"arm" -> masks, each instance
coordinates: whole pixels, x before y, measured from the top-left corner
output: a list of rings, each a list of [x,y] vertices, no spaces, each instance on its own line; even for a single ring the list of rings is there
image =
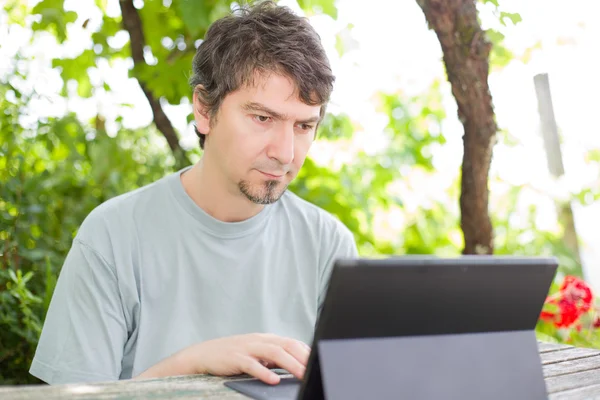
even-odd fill
[[[229,376],[245,373],[255,377],[269,384],[278,384],[281,377],[268,369],[275,367],[284,368],[299,379],[303,378],[310,351],[308,345],[293,339],[270,334],[247,334],[221,338],[208,341],[190,346],[156,364],[135,378],[140,379],[156,378],[176,375],[207,374],[222,376]]]
[[[30,370],[31,374],[50,384],[118,380],[120,375],[123,350],[128,334],[115,271],[105,258],[86,243],[76,238],[66,258],[58,279],[44,324],[42,332]]]
[[[50,384],[74,383],[118,380],[120,376],[123,350],[128,337],[128,332],[115,272],[108,261],[94,249],[79,239],[75,239],[62,270],[53,296],[33,363],[30,370],[31,374]],[[143,379],[192,374],[234,375],[245,373],[256,377],[267,383],[275,384],[279,382],[279,376],[268,369],[277,366],[287,370],[299,378],[303,376],[310,349],[307,345],[296,340],[268,334],[250,334],[217,339],[190,346],[154,365],[134,379]]]
[[[319,299],[319,313],[320,313],[326,293],[330,277],[335,261],[339,259],[354,259],[359,257],[356,243],[352,232],[344,225],[339,221],[335,220],[331,230],[326,230],[324,237],[329,240],[321,240],[322,247],[321,251],[326,255],[324,265],[321,266],[321,271]]]
[[[182,350],[171,356],[161,361],[148,369],[139,375],[133,378],[135,380],[156,378],[172,376],[177,376],[199,374],[206,373],[198,364],[202,357],[203,356],[197,354],[198,360],[192,359],[191,355],[196,353],[194,346],[191,346]]]

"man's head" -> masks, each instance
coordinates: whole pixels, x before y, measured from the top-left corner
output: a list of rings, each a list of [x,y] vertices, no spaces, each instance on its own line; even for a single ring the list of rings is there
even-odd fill
[[[288,9],[269,2],[262,2],[251,8],[244,8],[212,24],[199,48],[193,62],[193,75],[190,81],[194,90],[194,113],[197,133],[207,161],[231,187],[254,203],[267,204],[277,200],[301,167],[314,138],[317,126],[324,114],[334,80],[326,55],[321,45],[319,36],[305,19],[296,15]]]

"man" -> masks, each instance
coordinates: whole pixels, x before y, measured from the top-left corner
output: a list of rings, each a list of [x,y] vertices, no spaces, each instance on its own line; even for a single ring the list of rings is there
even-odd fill
[[[303,376],[318,313],[334,259],[358,256],[351,232],[330,215],[285,190],[303,164],[325,110],[334,79],[318,36],[307,21],[272,3],[262,3],[213,23],[193,60],[193,110],[203,155],[198,163],[140,189],[107,201],[89,214],[77,233],[60,275],[30,372],[50,384],[197,374],[229,375],[247,373],[273,385],[280,380],[271,367],[285,368],[299,378]]]

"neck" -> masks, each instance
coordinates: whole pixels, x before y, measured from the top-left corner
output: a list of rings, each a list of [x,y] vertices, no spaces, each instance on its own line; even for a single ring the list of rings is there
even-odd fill
[[[203,157],[196,165],[181,175],[181,180],[185,191],[198,206],[215,219],[225,222],[239,222],[250,218],[259,213],[265,206],[253,203],[242,194],[237,186],[231,185],[227,185],[226,180],[218,171],[212,168]]]

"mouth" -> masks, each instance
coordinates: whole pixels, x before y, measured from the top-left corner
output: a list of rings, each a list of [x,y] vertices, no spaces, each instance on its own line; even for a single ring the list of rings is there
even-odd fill
[[[259,170],[260,173],[269,179],[278,180],[284,177],[286,175],[284,174],[272,174],[264,172]]]

